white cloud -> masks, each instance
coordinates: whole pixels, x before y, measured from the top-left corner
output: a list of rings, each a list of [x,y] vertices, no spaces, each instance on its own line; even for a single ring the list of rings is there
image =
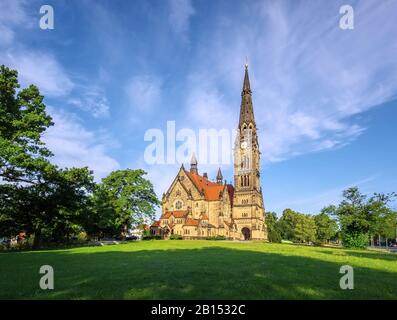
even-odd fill
[[[52,161],[61,167],[79,167],[88,166],[94,173],[96,180],[104,177],[112,171],[120,168],[119,163],[109,155],[109,149],[113,142],[109,140],[106,132],[88,130],[80,123],[79,119],[72,115],[49,108],[49,113],[53,118],[55,125],[49,128],[45,133],[43,139],[48,147],[55,155]]]
[[[397,46],[395,42],[395,24],[391,14],[397,10],[397,3],[392,1],[374,1],[358,2],[355,6],[355,30],[343,30],[339,29],[339,5],[335,3],[311,3],[310,8],[303,2],[291,3],[287,1],[256,2],[242,10],[240,19],[244,20],[244,24],[236,24],[233,20],[221,19],[211,26],[211,35],[202,44],[198,58],[192,66],[187,102],[197,98],[197,103],[188,103],[189,110],[197,104],[207,111],[198,114],[212,123],[222,124],[234,118],[237,123],[243,77],[244,57],[248,56],[255,114],[260,136],[262,155],[267,162],[281,161],[300,154],[340,148],[356,139],[365,129],[354,116],[395,98],[397,91]]]
[[[83,93],[79,96],[75,96],[68,99],[68,103],[79,108],[80,109],[90,113],[93,117],[97,118],[101,118],[108,117],[110,113],[110,108],[109,103],[106,96],[99,88],[93,87],[83,88]]]
[[[27,27],[31,26],[31,21],[29,20],[24,8],[25,1],[17,0],[12,1],[1,1],[0,4],[0,47],[8,45],[12,43],[15,39],[15,35],[14,28],[20,26]]]
[[[195,14],[195,11],[192,5],[191,0],[169,0],[170,8],[169,21],[173,29],[177,34],[181,36],[184,41],[187,41],[188,37],[187,35],[189,28],[189,23],[191,16]]]
[[[198,124],[204,128],[233,128],[233,118],[229,112],[223,112],[227,107],[222,95],[222,94],[215,90],[197,87],[196,89],[191,90],[187,98],[188,114],[190,125]]]
[[[303,213],[318,214],[321,209],[329,205],[337,205],[342,199],[342,195],[343,191],[351,187],[357,186],[362,189],[369,186],[367,185],[378,179],[381,173],[377,173],[359,180],[352,183],[337,187],[329,189],[319,193],[314,193],[309,196],[304,198],[293,198],[278,203],[274,203],[272,207],[277,213],[281,216],[282,211],[287,208],[291,208],[302,207],[309,211]]]
[[[149,112],[153,108],[160,102],[161,96],[161,89],[162,81],[158,77],[149,75],[141,75],[132,77],[127,83],[124,89],[129,101],[131,108],[137,111],[144,112]]]
[[[0,25],[0,47],[6,45],[10,44],[13,41],[14,37],[14,32],[9,28],[1,24]]]
[[[50,54],[39,52],[25,50],[19,51],[10,50],[0,54],[0,60],[7,66],[17,70],[20,83],[24,86],[32,84],[36,85],[40,90],[42,94],[55,97],[68,95],[74,86],[74,84],[57,60]]]

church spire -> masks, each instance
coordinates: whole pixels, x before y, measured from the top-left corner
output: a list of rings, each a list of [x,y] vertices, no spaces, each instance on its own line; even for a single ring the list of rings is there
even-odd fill
[[[198,170],[197,165],[198,163],[194,152],[193,151],[192,157],[190,163],[190,173],[193,173],[198,174]]]
[[[222,184],[223,182],[223,176],[220,168],[219,167],[218,172],[216,178],[216,180],[218,184]]]
[[[255,126],[255,122],[253,108],[250,84],[248,72],[248,64],[245,64],[245,71],[243,87],[242,92],[242,97],[240,111],[239,126],[240,130],[244,123],[248,126],[250,122],[251,123]]]

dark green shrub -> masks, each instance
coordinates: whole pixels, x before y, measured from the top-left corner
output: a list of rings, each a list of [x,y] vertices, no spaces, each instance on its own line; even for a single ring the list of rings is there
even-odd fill
[[[342,243],[344,247],[349,248],[365,249],[368,245],[368,234],[362,233],[344,233],[342,236]]]
[[[222,235],[218,235],[216,236],[212,236],[206,237],[206,240],[226,240],[226,237]]]
[[[276,230],[270,230],[268,233],[268,241],[274,243],[281,243],[282,238],[281,237],[280,233]]]
[[[163,238],[159,235],[153,235],[149,234],[151,235],[144,235],[142,236],[142,240],[160,240]]]
[[[182,235],[177,234],[173,234],[170,236],[170,240],[182,240]]]

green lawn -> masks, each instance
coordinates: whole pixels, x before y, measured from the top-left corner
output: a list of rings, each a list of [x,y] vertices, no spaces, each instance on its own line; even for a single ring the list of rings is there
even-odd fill
[[[144,241],[127,244],[98,247],[87,247],[71,249],[29,252],[0,253],[0,298],[5,299],[212,299],[381,299],[397,299],[397,255],[370,251],[348,250],[336,248],[310,247],[285,244],[271,244],[260,242],[192,241]],[[39,289],[39,267],[46,264],[53,266],[55,274],[55,290],[44,290]],[[346,264],[354,267],[354,290],[340,290],[339,285],[339,268]]]

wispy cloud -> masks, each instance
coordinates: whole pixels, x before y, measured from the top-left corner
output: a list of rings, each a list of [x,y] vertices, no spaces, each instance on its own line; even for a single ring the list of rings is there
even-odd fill
[[[34,19],[30,17],[27,8],[27,1],[22,0],[4,1],[0,2],[0,63],[12,68],[18,70],[19,80],[23,86],[33,84],[39,87],[40,91],[47,96],[55,97],[64,96],[72,91],[74,84],[65,70],[55,57],[47,51],[41,51],[30,48],[26,48],[17,41],[16,36],[16,31],[22,28],[31,28],[38,19]]]
[[[74,96],[68,99],[68,103],[76,107],[89,113],[96,118],[101,118],[108,117],[110,113],[110,108],[108,100],[106,96],[99,87],[92,86],[87,87],[83,87],[83,91],[82,94]]]
[[[160,102],[161,96],[161,90],[162,82],[160,78],[156,76],[150,75],[138,75],[140,76],[135,76],[130,79],[125,86],[124,90],[131,108],[136,111],[143,112],[149,112]]]
[[[190,96],[196,96],[198,88],[210,88],[210,101],[225,101],[217,104],[215,111],[211,116],[211,123],[224,123],[224,119],[237,118],[239,99],[236,93],[234,102],[224,99],[241,90],[244,58],[248,55],[249,59],[251,83],[257,123],[260,130],[260,141],[265,161],[270,162],[281,161],[301,154],[339,148],[351,143],[366,130],[355,116],[383,103],[395,99],[397,90],[397,47],[394,40],[395,26],[393,19],[383,19],[397,10],[397,3],[392,1],[375,1],[357,2],[355,6],[355,30],[340,30],[339,25],[339,3],[313,3],[308,7],[306,2],[268,1],[247,5],[240,18],[246,22],[242,25],[226,19],[220,19],[212,28],[208,40],[204,41],[200,54],[191,71],[192,76],[200,72],[210,74],[205,85],[190,86]]]
[[[188,37],[189,25],[190,19],[195,13],[191,0],[169,0],[170,9],[169,20],[170,24],[172,28],[184,41],[188,41]]]
[[[55,125],[47,130],[44,135],[44,140],[49,148],[54,154],[54,163],[62,167],[80,167],[87,166],[93,171],[97,180],[104,177],[112,171],[119,169],[120,165],[110,154],[110,149],[114,144],[114,139],[109,139],[107,131],[91,131],[85,128],[77,117],[71,114],[56,110],[50,107],[49,112],[53,119]]]
[[[9,50],[0,54],[0,61],[11,68],[18,70],[19,79],[22,85],[25,86],[32,84],[38,86],[41,92],[45,95],[55,97],[64,96],[70,93],[74,86],[73,82],[54,56],[50,54],[36,51],[24,50]]]
[[[337,205],[341,201],[342,197],[342,192],[347,189],[354,186],[360,187],[361,189],[377,179],[380,175],[380,173],[377,173],[364,178],[345,185],[333,188],[317,193],[312,194],[307,197],[297,199],[291,198],[289,200],[273,204],[273,208],[276,212],[280,213],[286,208],[290,208],[303,207],[307,208],[312,211],[305,213],[317,214],[316,210],[319,210],[324,207],[332,204]]]
[[[26,1],[20,0],[16,0],[12,1],[1,1],[0,4],[0,48],[3,46],[10,45],[15,39],[15,33],[14,28],[19,27],[30,27],[32,24],[32,20],[28,19],[28,16],[24,8]]]

